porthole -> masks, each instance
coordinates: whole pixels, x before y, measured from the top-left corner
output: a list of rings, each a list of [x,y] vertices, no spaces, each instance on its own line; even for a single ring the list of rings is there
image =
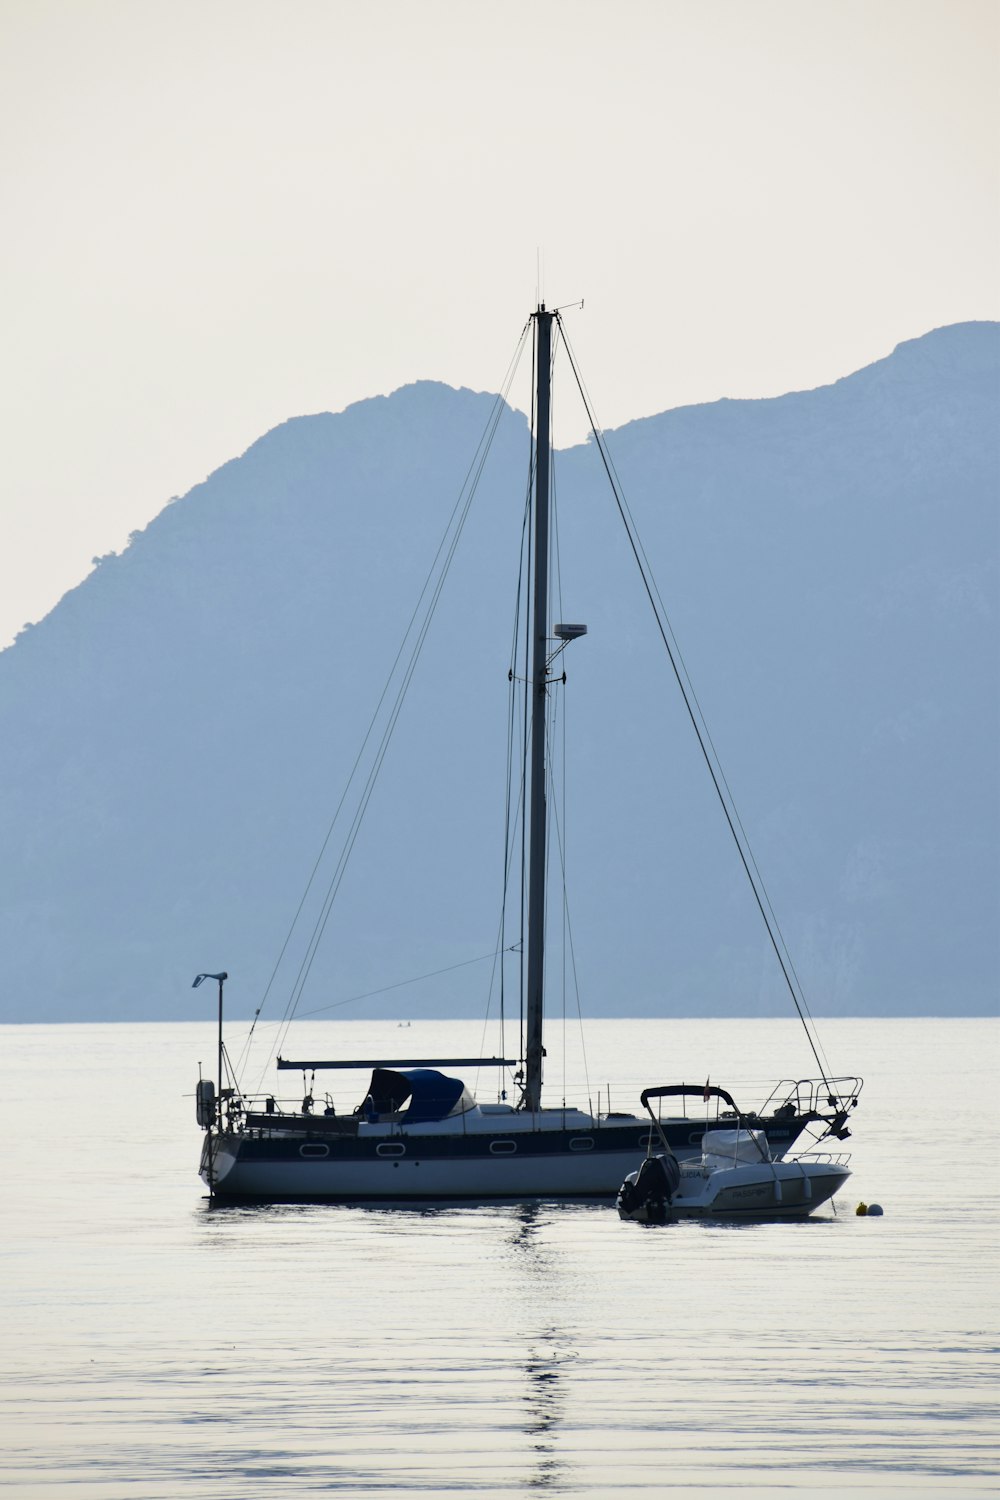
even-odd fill
[[[309,1159],[321,1159],[329,1156],[329,1146],[324,1143],[305,1143],[299,1146],[299,1153],[302,1158]]]
[[[404,1155],[406,1150],[405,1144],[398,1142],[382,1142],[376,1148],[376,1154],[380,1157],[400,1157]]]
[[[491,1154],[499,1155],[512,1154],[516,1152],[517,1148],[516,1142],[512,1140],[499,1140],[491,1142],[489,1147]]]
[[[569,1150],[577,1152],[583,1152],[592,1150],[594,1146],[594,1142],[592,1138],[588,1137],[576,1137],[569,1140]]]
[[[703,1139],[704,1132],[699,1131],[690,1134],[688,1138],[689,1144],[693,1146],[701,1146]]]

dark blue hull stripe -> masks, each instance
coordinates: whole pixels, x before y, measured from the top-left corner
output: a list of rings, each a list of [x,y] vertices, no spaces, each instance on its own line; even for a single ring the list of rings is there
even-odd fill
[[[242,1163],[302,1162],[313,1158],[324,1163],[382,1161],[389,1153],[383,1148],[403,1146],[405,1150],[390,1153],[406,1159],[435,1160],[495,1160],[502,1155],[529,1157],[633,1152],[645,1154],[649,1146],[650,1131],[637,1121],[635,1127],[607,1126],[591,1131],[569,1130],[481,1133],[465,1135],[440,1135],[405,1133],[375,1137],[337,1136],[304,1131],[293,1136],[239,1135],[229,1138]],[[705,1127],[686,1123],[665,1125],[664,1131],[671,1150],[687,1156],[699,1150]],[[804,1128],[804,1123],[782,1121],[778,1127],[762,1126],[773,1149],[787,1150]],[[654,1132],[653,1151],[661,1146],[658,1133]]]

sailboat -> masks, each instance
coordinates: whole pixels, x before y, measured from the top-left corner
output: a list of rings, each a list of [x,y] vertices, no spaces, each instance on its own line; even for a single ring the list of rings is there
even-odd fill
[[[543,1105],[544,1012],[547,828],[546,788],[546,717],[558,654],[587,631],[580,623],[549,623],[551,380],[554,325],[560,324],[559,312],[539,305],[532,316],[535,382],[527,685],[525,792],[527,872],[523,1055],[516,1057],[277,1058],[278,1071],[312,1075],[325,1070],[362,1070],[360,1102],[347,1113],[318,1108],[308,1085],[301,1105],[291,1108],[274,1093],[260,1098],[246,1095],[237,1082],[222,1087],[227,1062],[223,1036],[223,987],[228,974],[198,975],[218,983],[218,1090],[211,1079],[199,1079],[196,1116],[205,1133],[200,1172],[215,1202],[481,1200],[527,1196],[615,1197],[624,1178],[638,1169],[652,1146],[650,1123],[637,1114]],[[795,1080],[779,1086],[757,1112],[739,1110],[727,1090],[704,1085],[705,1118],[680,1113],[660,1119],[655,1126],[678,1159],[699,1154],[704,1130],[731,1120],[759,1131],[775,1158],[787,1151],[809,1126],[841,1137],[861,1086],[858,1079],[830,1079],[823,1069],[820,1080]],[[480,1102],[465,1082],[466,1069],[507,1068],[521,1097]]]

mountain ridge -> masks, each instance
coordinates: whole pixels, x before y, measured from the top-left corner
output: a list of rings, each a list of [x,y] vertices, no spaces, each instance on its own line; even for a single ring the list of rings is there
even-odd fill
[[[287,419],[165,509],[0,656],[0,822],[8,855],[0,882],[0,1019],[142,1019],[200,1014],[185,989],[198,968],[228,966],[234,1014],[256,1008],[335,798],[321,789],[346,769],[495,396],[423,380],[335,412]],[[622,425],[608,439],[651,553],[815,1013],[991,1013],[999,975],[988,923],[997,892],[996,731],[996,398],[1000,383],[1000,325],[967,323],[905,341],[888,357],[814,391],[685,407]],[[587,542],[566,541],[564,557],[592,635],[572,655],[571,677],[613,710],[570,705],[581,730],[577,852],[611,879],[610,897],[592,876],[580,876],[581,954],[591,975],[583,1006],[592,1014],[784,1014],[786,1009],[739,881],[721,871],[727,850],[689,748],[678,750],[679,710],[659,702],[660,661],[642,644],[647,622],[616,602],[630,566],[600,507],[595,445],[584,442],[556,453],[560,503],[587,523]],[[462,551],[479,583],[443,603],[422,664],[432,708],[401,721],[390,766],[416,774],[417,800],[379,789],[351,867],[359,871],[315,980],[322,995],[350,995],[486,951],[495,925],[500,831],[495,807],[504,719],[504,602],[498,558],[516,568],[516,546],[500,525],[526,482],[525,418],[507,408]],[[443,981],[381,1002],[405,1014],[480,1014],[486,995]],[[651,696],[657,751],[637,754],[637,704]],[[601,929],[627,935],[628,953],[613,963],[600,947]],[[684,877],[666,871],[663,849],[691,845]],[[471,726],[473,754],[451,761],[453,743]],[[398,873],[407,859],[423,872],[417,889]],[[380,841],[398,849],[389,865],[374,852]]]

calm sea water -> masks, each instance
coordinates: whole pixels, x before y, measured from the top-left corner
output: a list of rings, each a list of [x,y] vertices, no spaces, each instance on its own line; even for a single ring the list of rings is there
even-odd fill
[[[821,1028],[834,1069],[866,1077],[851,1146],[855,1175],[835,1207],[802,1224],[643,1227],[620,1222],[612,1206],[542,1204],[400,1210],[322,1207],[209,1210],[196,1171],[200,1143],[191,1096],[200,1058],[212,1072],[211,1025],[2,1027],[4,1129],[0,1489],[13,1496],[184,1497],[471,1495],[803,1494],[982,1496],[997,1494],[997,1026],[990,1021],[838,1021]],[[776,1022],[603,1022],[587,1029],[591,1097],[610,1084],[613,1107],[635,1106],[641,1085],[711,1077],[751,1104],[766,1080],[811,1073],[800,1032]],[[326,1023],[302,1029],[295,1041],[350,1056],[389,1048],[414,1055],[479,1048],[480,1028],[416,1022],[405,1032],[386,1024]],[[564,1089],[558,1036],[549,1049],[548,1102],[557,1103]],[[856,1217],[858,1199],[882,1203],[883,1219]],[[565,1073],[579,1072],[578,1046],[570,1040]]]

